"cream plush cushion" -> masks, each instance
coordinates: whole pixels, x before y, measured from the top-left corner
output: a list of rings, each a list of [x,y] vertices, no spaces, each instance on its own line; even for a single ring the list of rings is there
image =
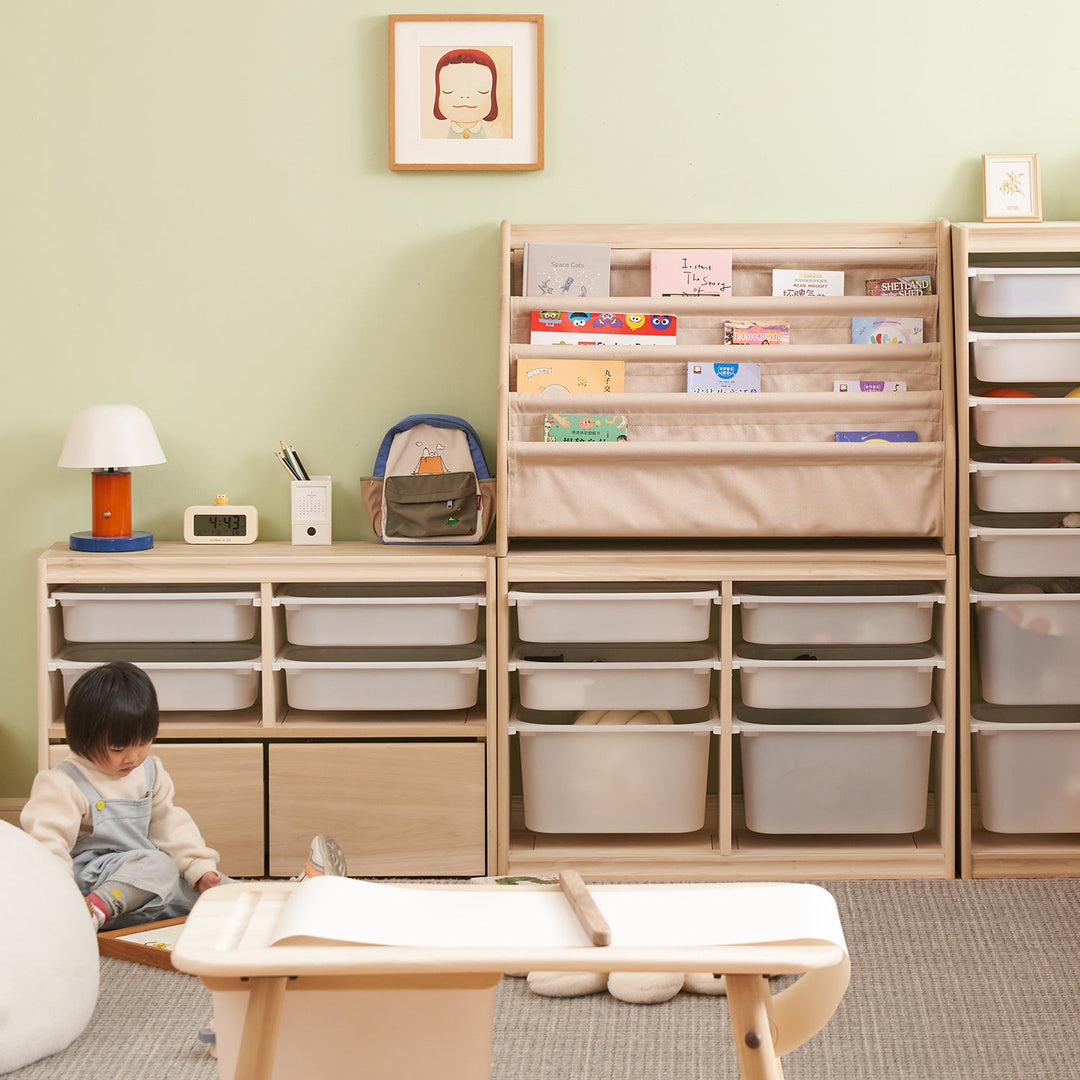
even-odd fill
[[[0,863],[3,867],[5,886],[0,892],[0,1074],[10,1072],[66,1048],[86,1028],[96,1006],[99,986],[99,961],[93,924],[77,885],[60,861],[29,835],[0,820]]]

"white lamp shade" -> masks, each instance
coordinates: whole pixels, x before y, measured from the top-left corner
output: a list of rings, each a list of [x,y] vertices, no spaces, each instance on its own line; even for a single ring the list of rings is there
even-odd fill
[[[101,469],[122,468],[163,463],[166,459],[147,413],[135,406],[123,404],[89,406],[79,412],[72,421],[58,460],[59,467]]]

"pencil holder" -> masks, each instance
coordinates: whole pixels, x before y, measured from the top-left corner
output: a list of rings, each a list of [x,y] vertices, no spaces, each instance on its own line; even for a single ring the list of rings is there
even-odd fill
[[[305,481],[292,481],[291,486],[291,542],[295,545],[329,545],[331,541],[331,476],[317,476]]]

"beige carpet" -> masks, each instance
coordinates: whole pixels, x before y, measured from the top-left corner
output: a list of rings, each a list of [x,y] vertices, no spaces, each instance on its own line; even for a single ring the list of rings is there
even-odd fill
[[[822,1034],[784,1059],[785,1080],[1080,1080],[1080,879],[974,882],[823,882],[837,899],[853,962],[852,983],[839,1010]],[[722,1080],[738,1077],[724,1000],[681,995],[662,1005],[632,1006],[603,995],[568,1000],[544,999],[529,993],[521,979],[505,979],[499,988],[491,1080]],[[211,1015],[210,995],[192,978],[106,959],[99,1007],[87,1031],[65,1052],[7,1075],[17,1080],[216,1080],[216,1065],[195,1037]]]

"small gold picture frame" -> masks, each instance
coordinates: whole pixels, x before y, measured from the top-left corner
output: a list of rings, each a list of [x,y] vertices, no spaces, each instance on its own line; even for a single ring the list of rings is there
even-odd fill
[[[988,222],[1042,222],[1041,185],[1038,154],[983,154],[983,221]]]

